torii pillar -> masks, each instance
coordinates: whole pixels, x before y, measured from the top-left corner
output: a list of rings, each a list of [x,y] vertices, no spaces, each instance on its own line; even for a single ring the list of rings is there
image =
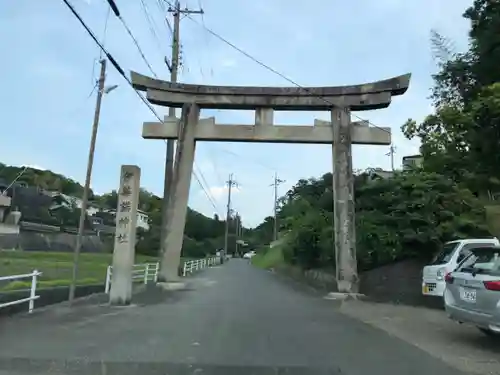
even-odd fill
[[[169,208],[167,212],[169,216],[168,227],[165,238],[164,237],[166,251],[162,254],[162,258],[160,262],[160,280],[170,282],[175,282],[179,281],[179,277],[178,270],[180,263],[181,252],[183,243],[189,196],[191,177],[193,170],[196,143],[195,134],[199,119],[200,113],[200,107],[196,104],[185,104],[182,108],[181,120],[179,126],[179,135],[176,152],[173,178],[171,192],[171,199],[169,196]]]

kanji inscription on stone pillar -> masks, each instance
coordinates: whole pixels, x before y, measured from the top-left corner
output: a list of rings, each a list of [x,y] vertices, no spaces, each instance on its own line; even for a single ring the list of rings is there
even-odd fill
[[[137,213],[140,185],[140,168],[133,165],[123,165],[121,168],[120,183],[118,193],[118,203],[116,213],[116,225],[112,266],[111,283],[110,291],[109,295],[111,304],[120,305],[126,305],[130,303],[132,295],[132,272],[135,256],[135,251],[137,220]]]

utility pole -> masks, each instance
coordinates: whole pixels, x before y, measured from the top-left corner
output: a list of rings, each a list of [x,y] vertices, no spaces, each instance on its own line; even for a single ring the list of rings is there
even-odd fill
[[[78,266],[79,256],[82,244],[83,233],[85,228],[85,223],[91,179],[94,157],[99,121],[102,98],[104,93],[104,89],[106,66],[106,62],[105,58],[100,60],[101,67],[100,76],[98,84],[98,88],[96,105],[91,136],[88,158],[86,176],[82,199],[78,231],[74,252],[72,276],[69,292],[68,302],[71,305],[74,299],[78,272]]]
[[[227,204],[226,221],[225,234],[224,243],[224,247],[225,255],[229,254],[228,253],[228,249],[229,227],[229,223],[231,216],[231,198],[232,188],[233,186],[237,186],[237,182],[233,179],[233,174],[231,173],[227,182],[226,182],[228,186],[228,197]]]
[[[274,181],[275,182],[269,186],[274,186],[274,225],[273,238],[275,242],[278,238],[278,233],[277,216],[278,196],[278,186],[286,181],[278,178],[277,173],[275,173]]]
[[[171,214],[169,211],[171,191],[173,185],[174,165],[175,140],[167,139],[165,170],[164,189],[162,204],[162,225],[161,230],[160,255],[166,251],[166,245],[165,241]],[[191,10],[187,8],[183,9],[180,8],[180,2],[176,0],[173,9],[170,5],[168,12],[173,14],[174,23],[172,41],[171,59],[165,58],[165,62],[170,72],[170,81],[174,83],[178,81],[178,72],[180,64],[180,16],[183,14],[204,14],[203,9],[195,10]],[[170,106],[168,113],[168,117],[175,118],[175,108]]]
[[[243,230],[244,228],[241,220],[241,216],[240,218],[240,223],[239,228],[238,239],[244,243],[243,238]],[[243,247],[246,246],[242,244],[241,246]],[[243,250],[244,252],[244,249]]]
[[[384,155],[389,156],[390,156],[391,160],[391,168],[393,172],[395,171],[394,160],[394,156],[396,148],[391,144],[389,152],[386,154]]]
[[[238,243],[240,231],[241,224],[240,221],[239,213],[237,212],[236,211],[235,220],[235,254],[237,255],[239,252],[239,247]]]

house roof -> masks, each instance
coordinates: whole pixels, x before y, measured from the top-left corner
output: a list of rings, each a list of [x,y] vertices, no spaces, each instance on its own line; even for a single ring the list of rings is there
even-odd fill
[[[372,169],[369,171],[369,175],[373,177],[375,177],[376,176],[384,179],[391,178],[393,177],[394,173],[393,171],[388,171],[378,168],[376,169]]]
[[[410,155],[408,156],[404,156],[402,159],[404,160],[409,159],[422,158],[422,155]]]

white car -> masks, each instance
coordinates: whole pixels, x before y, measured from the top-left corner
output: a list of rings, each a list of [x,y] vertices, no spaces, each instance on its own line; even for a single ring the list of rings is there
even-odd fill
[[[243,256],[244,259],[250,259],[257,254],[256,253],[255,251],[251,251],[246,253]]]
[[[451,241],[446,243],[441,250],[435,257],[432,263],[423,268],[422,277],[422,294],[428,296],[436,296],[443,297],[446,285],[445,275],[454,270],[466,257],[470,255],[470,249],[474,249],[484,247],[496,247],[500,246],[500,241],[496,238],[490,238],[488,239],[466,239]]]

